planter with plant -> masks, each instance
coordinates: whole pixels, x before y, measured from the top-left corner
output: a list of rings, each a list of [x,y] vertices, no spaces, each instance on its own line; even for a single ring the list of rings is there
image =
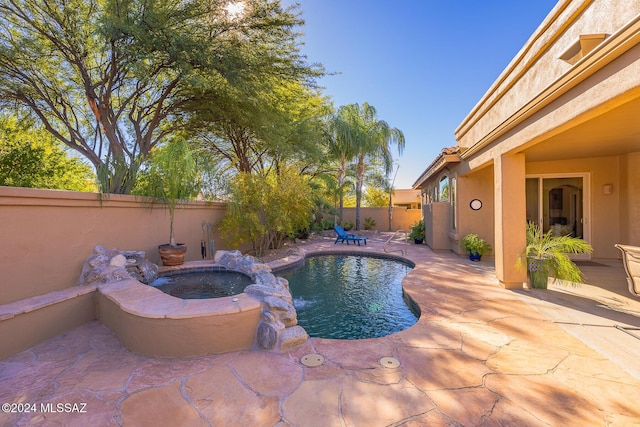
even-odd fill
[[[187,141],[177,138],[163,147],[153,151],[151,157],[148,171],[142,180],[140,193],[154,198],[154,202],[160,201],[165,204],[169,211],[170,222],[169,227],[169,242],[159,245],[158,250],[164,266],[182,265],[188,246],[184,243],[176,243],[174,232],[174,221],[176,208],[180,200],[192,199],[197,193],[200,187],[198,166],[195,155],[190,148]]]
[[[364,221],[364,229],[367,230],[372,230],[376,225],[376,220],[371,217],[366,217]]]
[[[411,230],[409,236],[410,239],[413,239],[415,244],[422,244],[424,240],[425,236],[425,229],[424,222],[425,221],[421,220],[416,223],[412,225]]]
[[[469,259],[472,261],[480,261],[482,256],[486,253],[490,252],[492,249],[491,245],[486,241],[473,232],[464,236],[461,242],[461,246],[463,250],[469,253]]]
[[[544,234],[537,224],[529,222],[527,226],[526,237],[526,247],[515,265],[519,268],[526,262],[529,282],[532,288],[546,289],[549,276],[553,277],[555,281],[559,280],[572,282],[574,284],[583,282],[583,275],[578,266],[569,258],[569,254],[592,253],[592,247],[582,239],[568,235],[562,236],[553,236],[553,229]]]

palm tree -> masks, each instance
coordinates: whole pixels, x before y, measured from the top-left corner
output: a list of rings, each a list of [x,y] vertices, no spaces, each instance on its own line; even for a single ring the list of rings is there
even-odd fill
[[[332,120],[330,130],[330,134],[328,137],[328,144],[329,156],[337,162],[337,167],[336,171],[337,177],[337,189],[339,201],[339,221],[342,223],[344,206],[344,192],[347,181],[347,177],[348,163],[352,160],[355,155],[355,151],[351,148],[351,139],[343,137],[344,132],[342,128],[345,124],[340,120],[337,114]]]
[[[356,220],[355,229],[360,230],[360,209],[365,172],[365,164],[367,160],[376,159],[382,162],[386,174],[390,173],[393,163],[393,157],[391,153],[391,144],[396,144],[401,155],[405,142],[404,134],[398,129],[390,127],[387,122],[377,119],[377,113],[374,107],[365,102],[361,106],[356,103],[340,107],[333,121],[334,138],[338,153],[348,160],[356,159]]]

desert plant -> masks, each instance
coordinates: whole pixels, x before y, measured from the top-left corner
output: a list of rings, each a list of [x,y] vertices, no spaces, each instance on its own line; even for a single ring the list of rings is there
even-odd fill
[[[556,280],[569,281],[573,283],[582,283],[583,275],[577,265],[569,258],[569,254],[592,253],[592,247],[582,239],[568,235],[562,236],[554,236],[552,229],[544,234],[538,225],[528,222],[526,233],[526,245],[525,249],[519,258],[516,265],[519,269],[525,261],[533,287],[546,287],[547,278],[550,274]]]
[[[411,230],[409,234],[409,238],[414,240],[415,241],[420,241],[420,243],[424,240],[425,236],[425,227],[424,222],[425,221],[421,220],[412,225]]]
[[[492,249],[491,245],[486,241],[473,232],[464,236],[461,242],[461,246],[463,250],[469,252],[470,255],[476,255],[481,256],[491,251]]]
[[[367,230],[371,230],[376,226],[376,222],[373,218],[369,217],[366,217],[364,221],[364,229]]]

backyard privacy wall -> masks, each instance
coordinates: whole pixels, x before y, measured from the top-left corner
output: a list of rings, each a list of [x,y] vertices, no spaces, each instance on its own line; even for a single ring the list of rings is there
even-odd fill
[[[377,223],[373,229],[385,232],[390,231],[405,230],[410,231],[412,225],[422,219],[422,211],[419,209],[408,209],[404,207],[392,207],[392,220],[391,229],[389,229],[389,214],[388,207],[367,207],[360,210],[360,229],[364,231],[365,218],[370,217]],[[355,224],[355,208],[344,208],[344,220],[349,221]]]
[[[143,250],[152,262],[160,264],[157,248],[159,244],[167,243],[169,238],[169,212],[162,204],[151,205],[140,197],[120,195],[100,195],[91,193],[7,187],[0,187],[0,237],[3,243],[0,249],[0,305],[71,287],[76,284],[84,261],[91,255],[96,245],[123,250]],[[222,219],[226,210],[225,203],[209,202],[191,202],[177,208],[175,214],[175,235],[177,241],[189,245],[185,261],[201,260],[200,246],[203,235],[202,222],[213,224],[213,236],[216,249],[233,249],[223,242],[215,224]],[[392,230],[402,229],[409,230],[410,226],[421,218],[421,211],[394,207]],[[373,217],[377,222],[376,230],[388,231],[388,208],[361,208],[362,225],[366,217]],[[345,212],[345,219],[355,222],[355,208],[347,208]]]
[[[2,243],[0,250],[0,305],[70,287],[76,284],[84,261],[91,255],[95,245],[124,250],[143,250],[152,262],[160,264],[156,246],[169,241],[169,212],[162,204],[153,206],[138,197],[119,195],[101,195],[90,193],[5,187],[0,187],[0,236]],[[189,261],[202,259],[200,245],[203,234],[202,222],[214,224],[213,230],[216,249],[224,249],[215,225],[223,217],[226,207],[225,203],[191,202],[183,206],[178,206],[175,212],[174,233],[177,241],[189,245],[185,260]]]

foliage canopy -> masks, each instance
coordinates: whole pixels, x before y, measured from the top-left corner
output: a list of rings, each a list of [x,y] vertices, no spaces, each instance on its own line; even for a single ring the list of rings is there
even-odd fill
[[[128,194],[133,186],[138,170],[153,148],[178,129],[183,129],[194,113],[203,105],[223,110],[242,97],[251,98],[264,81],[290,81],[307,84],[322,73],[319,68],[307,65],[298,50],[295,27],[302,23],[295,9],[283,9],[278,0],[245,0],[243,10],[232,12],[225,0],[154,1],[134,0],[13,0],[0,3],[0,102],[0,108],[26,111],[39,121],[54,137],[89,160],[95,167],[104,192]]]
[[[71,156],[67,150],[47,132],[40,128],[18,123],[14,118],[0,119],[0,186],[7,186],[68,190],[86,192],[96,191],[95,175],[90,167],[78,158]]]

